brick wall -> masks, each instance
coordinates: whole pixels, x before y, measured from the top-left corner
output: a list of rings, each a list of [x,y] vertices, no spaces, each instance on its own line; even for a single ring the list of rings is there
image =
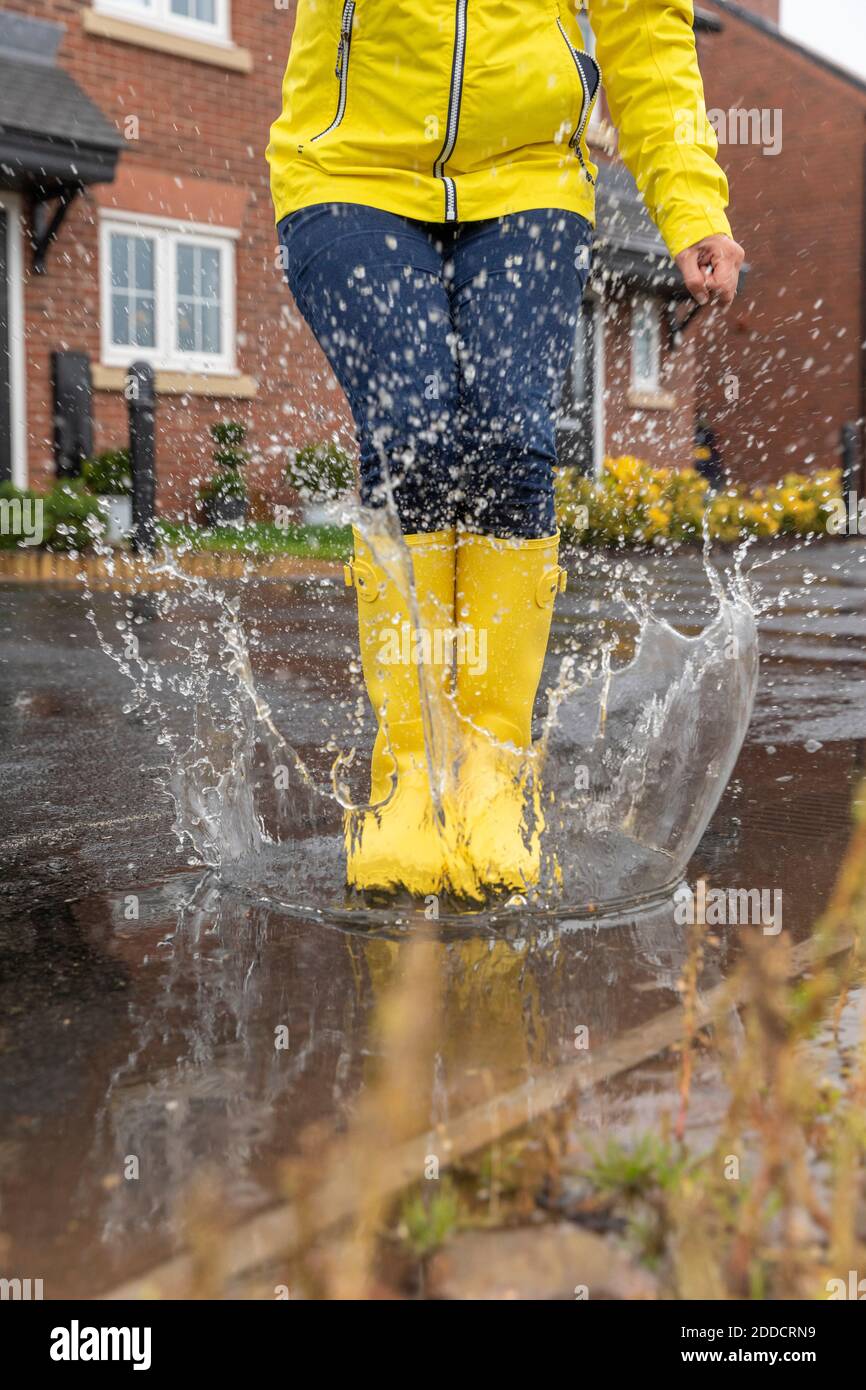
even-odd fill
[[[735,310],[703,329],[700,400],[719,434],[726,461],[737,476],[771,479],[789,470],[834,464],[841,424],[860,417],[863,271],[863,183],[866,92],[707,0],[724,21],[724,31],[699,40],[708,108],[758,108],[782,112],[782,150],[769,157],[755,144],[727,144],[720,147],[720,160],[731,181],[731,221],[751,268]]]
[[[780,17],[780,8],[781,0],[734,0],[740,7],[759,17],[766,19],[778,24]],[[698,1],[702,4],[703,0]]]
[[[337,423],[348,424],[345,408],[316,345],[301,324],[275,263],[275,238],[264,151],[270,124],[279,109],[281,79],[290,41],[293,13],[256,0],[232,0],[232,38],[252,53],[253,72],[243,74],[85,33],[80,19],[86,0],[3,0],[6,9],[61,22],[67,27],[58,59],[121,132],[128,117],[138,116],[139,138],[128,142],[121,156],[124,166],[162,172],[167,183],[188,174],[248,190],[237,250],[237,368],[259,382],[255,400],[162,396],[159,403],[158,461],[161,505],[166,511],[191,504],[197,478],[207,474],[210,457],[209,424],[222,417],[248,422],[254,459],[248,475],[251,486],[271,497],[282,494],[274,461],[284,457],[288,445],[326,438]],[[98,363],[100,327],[96,195],[93,190],[75,203],[48,258],[48,274],[28,277],[24,288],[28,363],[28,461],[31,481],[41,487],[53,476],[50,356],[52,348],[84,349]],[[101,449],[125,440],[125,408],[117,391],[95,392],[96,446]]]

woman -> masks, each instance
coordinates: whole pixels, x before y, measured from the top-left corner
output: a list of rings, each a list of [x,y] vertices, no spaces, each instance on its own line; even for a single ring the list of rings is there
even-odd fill
[[[694,43],[692,0],[590,0],[599,64],[583,50],[579,23],[564,0],[299,0],[292,49],[268,152],[278,229],[291,290],[349,399],[359,438],[362,503],[397,512],[403,543],[369,542],[358,530],[347,580],[357,591],[362,667],[379,726],[372,761],[370,810],[347,821],[348,882],[353,886],[481,896],[487,888],[522,891],[538,879],[542,800],[532,766],[530,725],[557,593],[563,586],[553,505],[554,421],[589,266],[596,174],[585,136],[603,75],[620,151],[695,299],[730,304],[743,257],[726,219],[727,186],[707,121]],[[422,691],[455,709],[462,732],[456,789],[442,799],[431,790],[430,726]],[[412,660],[387,659],[387,632],[413,634]]]

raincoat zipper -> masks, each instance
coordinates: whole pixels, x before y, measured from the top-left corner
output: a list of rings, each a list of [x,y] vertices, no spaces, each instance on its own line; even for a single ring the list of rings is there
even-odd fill
[[[458,132],[465,60],[468,0],[457,0],[454,47],[445,140],[434,165],[433,174],[444,182],[445,190],[445,222],[457,221],[457,205],[456,184],[444,173],[444,166],[453,154]]]
[[[329,126],[311,139],[309,143],[314,143],[330,133],[339,126],[343,119],[346,107],[349,60],[351,45],[353,18],[357,0],[344,0],[341,18],[340,33],[335,70],[335,75],[339,83],[339,91],[337,109],[334,117]]]
[[[569,141],[569,145],[575,152],[588,182],[594,185],[594,180],[586,164],[582,149],[582,141],[601,87],[601,70],[595,59],[589,54],[580,54],[573,46],[559,18],[556,19],[557,26],[567,46],[578,73],[583,91],[583,100],[580,121]],[[586,57],[593,65],[598,75],[594,91],[590,94],[587,78],[580,59]]]

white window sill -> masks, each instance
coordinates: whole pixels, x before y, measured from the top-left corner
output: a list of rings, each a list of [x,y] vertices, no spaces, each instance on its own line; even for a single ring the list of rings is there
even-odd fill
[[[634,409],[641,410],[676,410],[677,402],[674,393],[657,388],[639,388],[633,387],[628,390],[627,399],[628,405]]]
[[[127,43],[169,54],[176,57],[213,65],[247,74],[253,70],[253,59],[250,50],[230,44],[191,37],[152,25],[86,8],[81,11],[83,30],[90,35]]]
[[[258,393],[258,382],[254,377],[244,374],[187,372],[157,368],[155,374],[157,395],[187,395],[201,397],[236,399],[253,399]],[[123,390],[127,375],[127,368],[100,364],[92,366],[92,382],[95,390],[109,392],[119,392]]]

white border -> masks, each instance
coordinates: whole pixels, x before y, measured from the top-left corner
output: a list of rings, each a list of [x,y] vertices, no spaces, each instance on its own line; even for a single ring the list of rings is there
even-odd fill
[[[654,392],[660,391],[662,372],[662,336],[661,303],[658,297],[650,293],[642,292],[633,296],[630,307],[630,354],[631,358],[630,371],[631,386],[635,391]],[[635,344],[638,337],[637,326],[637,310],[643,306],[651,310],[653,376],[647,378],[637,377]]]
[[[225,227],[219,224],[202,223],[186,219],[179,219],[161,215],[135,212],[113,207],[102,207],[99,211],[100,219],[115,222],[123,222],[136,226],[149,226],[160,229],[207,237],[215,237],[237,241],[240,237],[240,229]]]
[[[128,367],[133,360],[150,361],[157,369],[229,376],[236,372],[236,300],[237,292],[235,244],[239,237],[238,229],[224,229],[213,225],[105,208],[100,210],[99,250],[100,312],[100,361],[107,366]],[[156,234],[157,346],[153,349],[119,346],[110,340],[110,257],[108,243],[111,233],[118,230],[145,232],[152,229]],[[168,287],[174,284],[174,269],[177,240],[187,237],[220,250],[224,292],[222,319],[223,351],[218,357],[180,352],[177,347],[176,302]]]
[[[162,32],[199,40],[229,48],[234,46],[231,37],[231,0],[217,0],[217,22],[213,24],[172,14],[169,7],[169,0],[154,0],[150,10],[135,0],[91,0],[94,12],[104,14]]]
[[[23,284],[24,273],[23,226],[22,203],[20,195],[3,190],[0,194],[0,207],[6,212],[7,228],[7,274],[11,450],[12,480],[15,485],[22,488],[28,486],[27,447],[27,388],[26,349]]]
[[[588,291],[581,302],[580,311],[582,317],[585,308],[591,309],[592,327],[593,378],[591,384],[592,396],[592,420],[591,425],[593,433],[592,476],[597,477],[601,474],[606,453],[605,427],[606,423],[604,393],[606,377],[605,360],[605,302],[602,296]],[[580,423],[576,416],[559,415],[556,428],[576,431]],[[569,371],[573,364],[569,358]]]

